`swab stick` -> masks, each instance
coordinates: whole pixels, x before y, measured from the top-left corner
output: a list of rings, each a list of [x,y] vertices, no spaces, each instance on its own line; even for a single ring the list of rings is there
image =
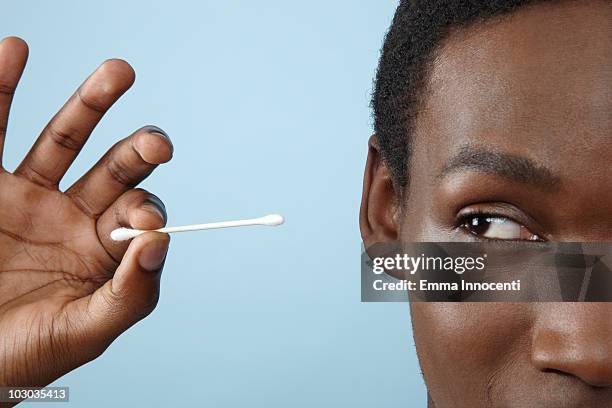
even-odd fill
[[[191,225],[175,227],[167,227],[155,230],[156,232],[169,233],[173,233],[204,230],[257,225],[273,226],[277,226],[284,223],[284,219],[283,215],[273,214],[257,218],[241,220],[218,222]],[[148,231],[144,230],[132,229],[122,227],[112,231],[110,235],[111,239],[115,241],[123,241],[131,239]]]

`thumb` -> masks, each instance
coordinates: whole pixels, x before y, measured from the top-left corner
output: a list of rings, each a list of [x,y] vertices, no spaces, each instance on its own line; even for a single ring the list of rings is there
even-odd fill
[[[97,343],[102,347],[101,352],[120,334],[152,312],[156,305],[159,297],[160,278],[170,240],[168,235],[155,232],[148,232],[135,238],[130,244],[123,258],[112,279],[108,281],[91,295],[88,300],[82,299],[86,304],[82,327],[86,333],[85,337]]]

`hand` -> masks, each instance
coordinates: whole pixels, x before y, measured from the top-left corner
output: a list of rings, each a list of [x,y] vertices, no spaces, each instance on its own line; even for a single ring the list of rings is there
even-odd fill
[[[12,174],[0,167],[0,386],[44,386],[73,369],[99,356],[117,336],[151,312],[158,299],[160,273],[164,263],[169,241],[166,234],[147,233],[135,238],[130,244],[113,242],[108,235],[113,229],[123,226],[145,229],[156,229],[165,225],[165,208],[156,196],[134,187],[151,173],[157,165],[171,160],[172,146],[167,136],[157,127],[143,127],[111,148],[95,166],[64,192],[58,189],[59,182],[106,111],[133,83],[135,75],[131,67],[122,60],[107,60],[86,80],[47,125],[23,161]],[[0,163],[12,97],[26,62],[28,46],[18,38],[7,38],[0,43]]]

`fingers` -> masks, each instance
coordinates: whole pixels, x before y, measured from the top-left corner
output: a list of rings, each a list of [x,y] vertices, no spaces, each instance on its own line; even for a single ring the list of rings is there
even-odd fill
[[[150,313],[156,306],[159,296],[160,277],[169,244],[169,236],[165,234],[150,232],[135,238],[131,243],[112,279],[107,282],[90,296],[77,300],[69,309],[70,313],[77,316],[68,316],[75,321],[80,333],[74,333],[79,338],[85,338],[95,346],[99,347],[96,351],[100,353],[118,336],[127,329]]]
[[[110,237],[110,232],[117,228],[122,227],[150,230],[161,228],[165,225],[167,219],[165,207],[159,198],[152,194],[140,189],[134,189],[126,192],[113,203],[100,217],[97,221],[97,230],[99,238],[106,250],[116,261],[120,261],[128,247],[129,241],[115,242]]]
[[[16,37],[8,37],[0,42],[0,168],[2,163],[2,155],[9,115],[10,108],[15,90],[25,67],[28,55],[28,46],[24,41]]]
[[[158,164],[169,161],[172,156],[173,148],[169,139],[161,129],[153,126],[147,126],[137,131],[111,148],[97,164],[72,186],[66,192],[85,212],[94,217],[99,215],[107,209],[121,194],[135,186],[147,177]]]
[[[108,60],[99,67],[79,88],[47,125],[15,173],[26,177],[37,183],[50,188],[55,188],[85,143],[87,139],[97,124],[106,112],[122,94],[126,92],[134,82],[135,74],[130,65],[121,60]]]

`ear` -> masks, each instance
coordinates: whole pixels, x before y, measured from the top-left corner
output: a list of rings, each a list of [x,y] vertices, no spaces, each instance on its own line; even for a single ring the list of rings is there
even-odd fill
[[[374,134],[369,140],[369,147],[364,179],[360,215],[360,228],[363,241],[366,249],[373,244],[397,240],[399,233],[399,210],[400,196],[398,190],[393,182],[390,172],[382,158],[377,138]]]

